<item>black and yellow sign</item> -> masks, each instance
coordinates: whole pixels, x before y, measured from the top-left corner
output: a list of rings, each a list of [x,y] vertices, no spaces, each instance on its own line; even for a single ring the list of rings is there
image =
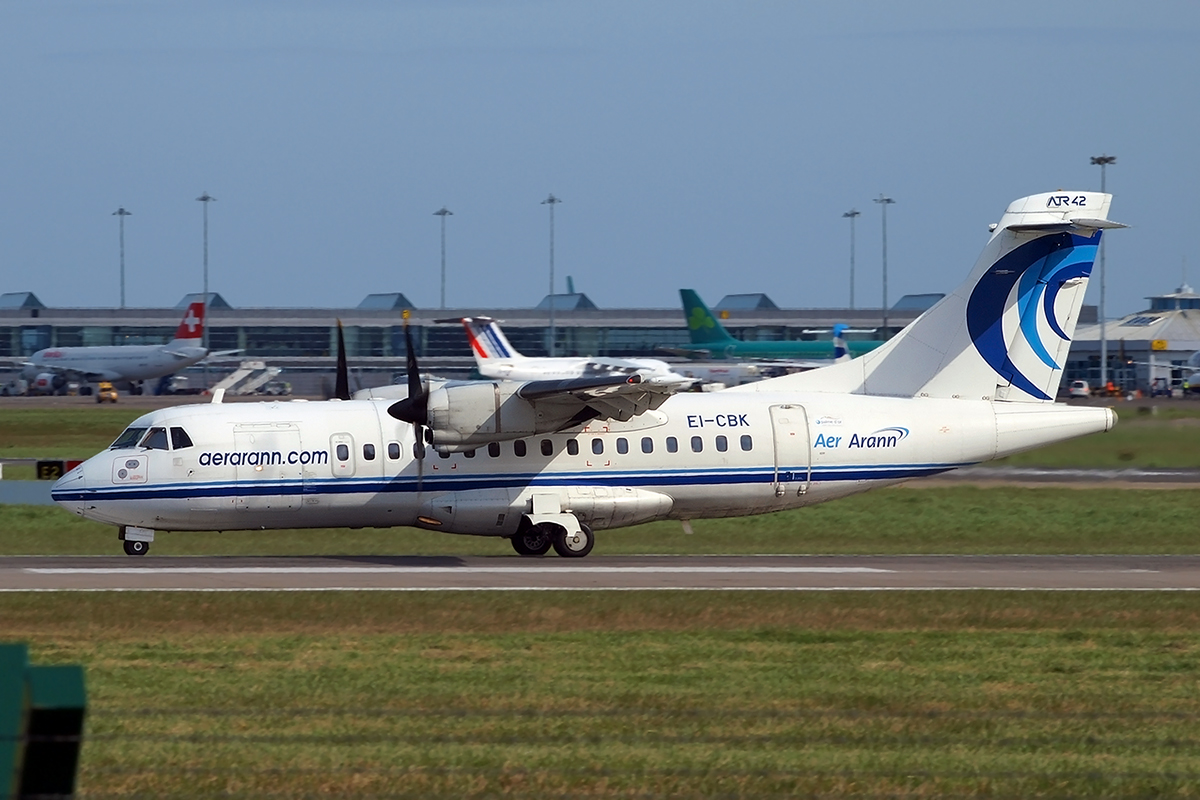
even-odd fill
[[[1155,351],[1164,351],[1168,350],[1168,341],[1166,340],[1156,339],[1151,341],[1151,349]]]
[[[38,460],[36,467],[37,480],[57,480],[65,474],[64,463],[62,460]]]

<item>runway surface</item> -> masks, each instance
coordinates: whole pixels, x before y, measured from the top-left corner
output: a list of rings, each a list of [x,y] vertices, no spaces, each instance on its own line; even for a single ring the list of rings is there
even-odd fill
[[[483,590],[778,590],[867,591],[968,589],[981,590],[1200,591],[1200,556],[600,556],[583,559],[490,557],[0,557],[0,591],[305,591],[372,590],[378,591]]]

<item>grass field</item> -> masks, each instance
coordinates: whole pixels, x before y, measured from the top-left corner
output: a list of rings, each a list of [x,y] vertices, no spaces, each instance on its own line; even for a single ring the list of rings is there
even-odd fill
[[[1200,468],[1200,403],[1177,401],[1160,406],[1155,414],[1143,413],[1137,408],[1116,406],[1120,421],[1114,430],[1011,457],[1000,462],[1020,466],[1073,467],[1119,467]],[[78,408],[0,408],[0,458],[86,458],[107,447],[127,424],[147,410],[102,406]]]
[[[694,535],[685,534],[679,522],[663,522],[597,533],[596,554],[681,553],[1200,553],[1200,490],[1086,489],[951,486],[947,487],[885,489],[795,511],[757,517],[693,521]],[[360,530],[336,529],[198,533],[160,533],[151,548],[154,555],[465,554],[514,555],[506,540],[459,536],[406,528]],[[115,528],[79,519],[56,507],[0,505],[0,555],[61,554],[120,554]]]
[[[746,797],[1196,797],[1200,791],[1200,597],[1191,594],[950,592],[867,594],[773,593],[541,593],[490,594],[120,594],[0,596],[4,638],[30,641],[36,662],[86,664],[91,704],[81,770],[82,797]]]

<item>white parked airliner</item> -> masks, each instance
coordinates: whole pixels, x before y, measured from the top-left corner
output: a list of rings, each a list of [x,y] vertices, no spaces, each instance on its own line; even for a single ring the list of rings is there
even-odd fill
[[[163,345],[131,345],[56,347],[39,350],[24,363],[23,375],[39,389],[50,392],[71,379],[94,381],[128,381],[135,384],[145,380],[172,374],[202,361],[210,353],[202,345],[205,306],[203,302],[196,302],[189,305],[171,342]]]
[[[118,526],[128,554],[144,553],[157,531],[362,526],[413,526],[459,534],[507,537],[520,554],[587,555],[594,543],[593,531],[655,520],[751,515],[804,506],[1112,428],[1116,416],[1108,409],[1053,403],[1103,228],[1122,227],[1107,220],[1111,196],[1092,192],[1059,192],[1018,199],[1003,214],[967,281],[880,348],[849,362],[709,394],[683,393],[607,418],[603,386],[580,392],[573,382],[474,382],[427,387],[414,382],[406,399],[181,406],[155,411],[136,420],[111,446],[56,482],[53,499],[76,514]],[[637,391],[635,375],[611,391]]]
[[[440,322],[462,321],[480,375],[489,378],[518,381],[579,378],[606,375],[639,375],[643,382],[677,390],[691,386],[697,381],[675,372],[670,365],[660,359],[592,357],[533,357],[523,355],[512,346],[494,318],[484,316],[463,318],[459,320],[436,320]]]

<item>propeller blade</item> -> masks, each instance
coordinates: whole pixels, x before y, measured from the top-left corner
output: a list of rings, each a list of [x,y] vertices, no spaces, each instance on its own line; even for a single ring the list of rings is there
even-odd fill
[[[338,319],[337,324],[337,358],[336,365],[335,398],[341,400],[351,400],[348,378],[348,371],[342,322]]]
[[[410,330],[406,320],[405,325],[407,377],[408,397],[400,400],[390,406],[387,412],[394,418],[420,426],[428,426],[428,391],[421,379],[419,366]],[[423,432],[419,426],[416,432],[417,441],[423,441]]]

